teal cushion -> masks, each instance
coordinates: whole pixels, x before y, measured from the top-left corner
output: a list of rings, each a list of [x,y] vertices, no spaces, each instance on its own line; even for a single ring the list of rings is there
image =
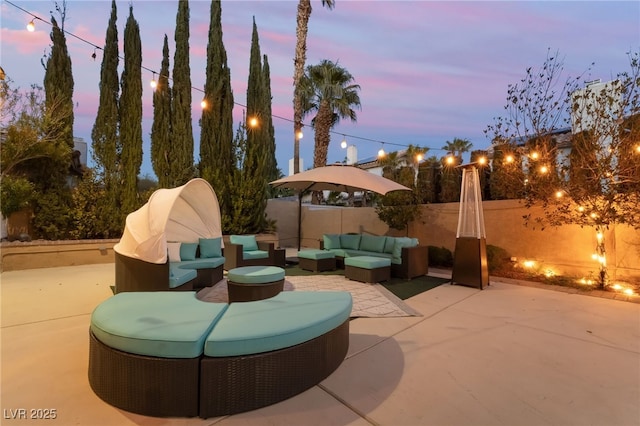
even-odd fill
[[[188,260],[195,260],[198,246],[198,243],[181,243],[180,248],[180,259],[181,261]]]
[[[375,236],[369,235],[362,235],[359,250],[364,251],[374,252],[381,253],[384,251],[385,241],[386,243],[386,237]]]
[[[192,280],[197,278],[197,271],[194,269],[186,269],[180,268],[181,262],[170,262],[169,277],[169,287],[174,288],[178,287]]]
[[[335,257],[334,252],[326,250],[306,249],[307,250],[302,250],[298,252],[298,257],[301,258],[314,260],[323,259],[331,259]]]
[[[235,268],[228,271],[227,279],[235,283],[252,284],[269,283],[278,281],[284,279],[285,273],[284,269],[276,266],[247,266],[243,267]]]
[[[412,247],[418,245],[418,240],[414,238],[402,237],[398,237],[395,242],[393,254],[393,259],[397,261],[401,260],[402,248],[405,247]]]
[[[340,236],[335,234],[324,234],[323,237],[323,248],[327,250],[334,249],[339,249],[341,248],[340,241]]]
[[[243,251],[243,259],[247,260],[250,259],[264,259],[269,257],[269,253],[268,251],[260,250],[253,250],[249,251]]]
[[[214,258],[197,258],[191,261],[184,261],[180,262],[174,265],[181,269],[209,269],[216,268],[224,264],[225,260],[225,257],[216,257]]]
[[[195,292],[125,292],[114,295],[97,306],[91,315],[91,330],[99,340],[110,347],[130,353],[167,358],[196,358],[202,354],[205,340],[215,324],[226,310],[229,305],[222,303],[211,303],[198,300]]]
[[[200,258],[213,258],[222,256],[221,237],[216,238],[199,238],[200,252]]]
[[[346,250],[340,249],[333,249],[329,251],[333,254],[334,254],[334,257],[347,257],[348,255]]]
[[[349,318],[352,308],[352,298],[349,292],[319,292],[284,291],[271,298],[253,302],[233,303],[213,329],[206,340],[204,352],[206,356],[219,357],[245,355],[272,351],[293,346],[316,338],[338,327]]]
[[[360,245],[361,235],[359,234],[340,234],[340,240],[341,248],[345,249],[349,249],[358,250]]]
[[[385,242],[385,244],[383,252],[389,254],[393,254],[393,251],[395,243],[396,238],[387,236]]]
[[[243,245],[243,251],[253,251],[258,249],[257,241],[255,235],[230,235],[230,242],[234,244]]]
[[[345,266],[351,266],[366,269],[375,269],[379,268],[388,267],[391,265],[391,260],[387,258],[372,256],[357,256],[355,257],[349,257],[344,259]]]

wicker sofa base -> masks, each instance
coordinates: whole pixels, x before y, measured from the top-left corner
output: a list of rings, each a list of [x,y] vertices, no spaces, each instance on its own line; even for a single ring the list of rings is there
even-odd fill
[[[117,350],[102,343],[90,331],[89,382],[96,395],[109,404],[126,411],[154,417],[194,417],[198,415],[198,396],[200,358],[186,359],[162,358],[138,355]]]
[[[349,318],[341,325],[322,335],[298,345],[274,351],[250,355],[218,358],[205,356],[191,359],[175,359],[136,355],[112,348],[102,343],[90,331],[89,382],[92,390],[105,402],[118,408],[142,415],[158,417],[192,417],[199,416],[203,418],[233,414],[256,409],[290,398],[318,384],[336,370],[346,356],[349,343]]]
[[[389,280],[390,278],[390,268],[389,266],[378,268],[368,269],[356,267],[349,265],[345,265],[345,277],[352,280],[368,283],[376,283]]]
[[[336,258],[318,259],[308,259],[299,257],[299,266],[301,269],[315,272],[319,272],[332,270],[336,270]]]
[[[200,417],[205,418],[232,414],[257,409],[287,399],[312,387],[328,377],[343,361],[347,353],[349,341],[349,319],[341,325],[312,340],[289,348],[263,353],[243,356],[215,358],[211,357],[203,357],[201,362],[200,385]]]
[[[280,293],[284,287],[284,279],[273,282],[257,284],[236,283],[228,280],[227,282],[229,303],[236,302],[243,302],[263,300],[274,296]]]

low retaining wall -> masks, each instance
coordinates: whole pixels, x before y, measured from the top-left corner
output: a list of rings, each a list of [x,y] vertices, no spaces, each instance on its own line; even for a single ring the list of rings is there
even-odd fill
[[[104,240],[75,240],[55,241],[39,240],[28,242],[1,242],[0,247],[1,262],[0,271],[9,271],[79,265],[114,263],[115,259],[113,247],[120,239],[106,239]],[[256,236],[256,240],[274,242],[276,247],[280,246],[277,232],[272,234],[260,234]],[[225,235],[222,240],[229,242],[229,236]]]

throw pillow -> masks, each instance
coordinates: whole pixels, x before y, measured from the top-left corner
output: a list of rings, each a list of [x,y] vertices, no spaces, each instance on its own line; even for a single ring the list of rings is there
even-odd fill
[[[257,243],[255,235],[230,235],[230,242],[233,244],[238,244],[243,246],[243,251],[254,251],[259,249]]]
[[[198,243],[181,243],[180,250],[180,257],[181,261],[185,261],[194,260],[196,259],[196,252],[198,247]]]
[[[360,243],[360,250],[371,252],[381,253],[383,252],[386,239],[386,237],[375,236],[371,235],[362,235]]]
[[[200,252],[200,258],[209,258],[222,257],[221,241],[221,237],[216,238],[199,238]]]
[[[401,260],[402,248],[405,247],[410,247],[412,244],[411,238],[405,237],[398,237],[395,241],[393,253],[393,258],[397,260]]]
[[[167,244],[169,261],[172,262],[180,262],[181,260],[180,254],[181,244],[180,242],[168,242]]]
[[[340,240],[341,248],[346,249],[358,250],[360,245],[361,235],[359,234],[340,234]]]
[[[339,249],[341,248],[339,235],[335,234],[324,234],[323,237],[323,245],[324,249],[328,250],[333,249]]]

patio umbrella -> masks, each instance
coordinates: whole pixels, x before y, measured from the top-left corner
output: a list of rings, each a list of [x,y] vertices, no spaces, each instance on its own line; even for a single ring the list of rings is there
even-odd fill
[[[325,190],[351,193],[357,191],[369,191],[384,195],[391,191],[402,190],[412,190],[389,179],[373,174],[354,166],[333,165],[331,166],[320,167],[279,179],[269,183],[276,188],[287,188],[298,190],[299,194],[298,233],[298,245],[300,249],[301,207],[302,194],[306,191],[320,191]]]

